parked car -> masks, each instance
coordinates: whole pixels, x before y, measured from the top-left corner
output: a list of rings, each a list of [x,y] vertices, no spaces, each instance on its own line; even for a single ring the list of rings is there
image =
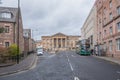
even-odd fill
[[[43,55],[44,51],[43,53],[43,48],[39,48],[38,47],[37,52],[38,57],[39,55]]]

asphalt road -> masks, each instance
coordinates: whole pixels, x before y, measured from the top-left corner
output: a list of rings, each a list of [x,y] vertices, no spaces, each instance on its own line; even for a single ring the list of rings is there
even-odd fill
[[[46,53],[42,56],[39,56],[37,62],[35,67],[34,65],[34,68],[28,71],[22,72],[19,73],[6,76],[0,77],[0,80],[120,80],[120,66],[116,64],[106,61],[96,58],[92,56],[81,56],[77,54],[74,54],[76,53],[71,51],[67,51],[65,52],[60,52],[55,55],[56,54],[51,55]]]

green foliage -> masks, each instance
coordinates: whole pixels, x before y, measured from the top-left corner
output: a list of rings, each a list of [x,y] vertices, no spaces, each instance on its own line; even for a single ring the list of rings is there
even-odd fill
[[[15,44],[12,44],[8,49],[10,56],[15,56],[19,55],[20,51],[21,50],[17,48],[19,47]]]
[[[4,32],[4,28],[0,28],[0,33],[3,33]]]

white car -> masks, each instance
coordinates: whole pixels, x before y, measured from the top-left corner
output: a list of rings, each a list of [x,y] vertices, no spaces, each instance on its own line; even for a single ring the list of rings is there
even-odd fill
[[[38,55],[43,55],[43,49],[42,48],[38,48],[37,51],[37,55],[40,56]]]

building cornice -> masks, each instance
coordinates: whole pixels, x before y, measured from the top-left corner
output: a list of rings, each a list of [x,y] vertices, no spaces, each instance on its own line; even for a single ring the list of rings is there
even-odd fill
[[[115,17],[113,17],[113,19],[108,22],[104,25],[102,26],[105,27],[111,23],[115,20],[119,18],[120,18],[120,15],[119,15]]]

